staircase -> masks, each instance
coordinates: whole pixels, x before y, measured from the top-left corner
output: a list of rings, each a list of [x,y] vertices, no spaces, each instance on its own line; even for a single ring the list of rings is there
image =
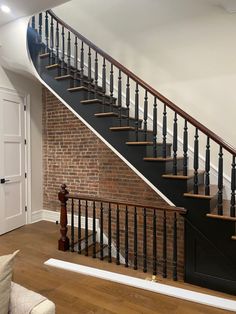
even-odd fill
[[[37,71],[43,81],[70,109],[131,166],[156,190],[163,194],[168,199],[170,204],[187,209],[185,220],[185,281],[197,285],[229,293],[236,294],[236,259],[235,206],[236,166],[235,162],[236,150],[222,139],[166,98],[61,20],[51,10],[32,18],[28,33],[28,44],[32,60]],[[211,163],[212,160],[218,164],[217,171],[217,181],[213,182]],[[230,184],[226,194],[224,190],[225,171],[230,178]],[[200,155],[205,155],[204,166],[200,168]],[[194,147],[192,157],[190,146]],[[169,132],[173,133],[170,139]]]

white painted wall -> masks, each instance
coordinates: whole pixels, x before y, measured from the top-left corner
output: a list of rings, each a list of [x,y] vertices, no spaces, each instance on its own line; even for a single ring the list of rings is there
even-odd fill
[[[234,40],[236,32],[236,14],[231,14],[222,8],[222,3],[216,0],[207,1],[203,0],[138,0],[115,0],[111,1],[105,0],[89,0],[85,1],[73,0],[54,9],[55,13],[73,27],[156,89],[233,146],[236,147],[235,119],[236,115],[236,95],[235,91],[236,81],[236,41]],[[212,146],[212,159],[213,166],[217,167],[218,146]],[[230,176],[230,156],[225,153],[225,174]],[[205,156],[205,137],[204,142],[200,143],[202,148],[201,155]],[[189,145],[193,147],[193,129]],[[169,126],[171,131],[173,121]]]
[[[29,19],[25,18],[0,27],[0,58],[1,62],[0,67],[0,86],[6,88],[15,90],[22,94],[30,96],[31,118],[30,116],[31,130],[30,129],[31,137],[31,173],[32,183],[31,187],[32,191],[32,196],[31,200],[32,204],[32,211],[42,210],[42,95],[41,84],[27,72],[30,67],[27,62],[26,37],[27,21]],[[11,68],[19,72],[17,73],[12,71]],[[28,75],[28,78],[20,74]]]
[[[89,0],[85,1],[73,0],[54,9],[55,13],[81,33],[134,72],[185,110],[198,119],[233,145],[236,146],[236,136],[233,128],[236,114],[236,95],[235,91],[236,81],[236,41],[234,40],[236,32],[236,14],[230,14],[221,8],[205,0],[138,0],[115,0],[111,1],[105,0]]]

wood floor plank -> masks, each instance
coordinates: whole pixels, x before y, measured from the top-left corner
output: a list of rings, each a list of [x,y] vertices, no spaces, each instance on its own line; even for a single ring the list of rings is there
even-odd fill
[[[230,312],[202,305],[173,298],[143,290],[79,274],[47,266],[43,264],[48,258],[54,258],[102,269],[140,278],[144,278],[148,275],[146,274],[102,261],[74,253],[68,252],[62,252],[57,250],[57,242],[59,235],[59,226],[53,223],[42,221],[37,223],[25,226],[8,233],[0,237],[0,255],[7,254],[17,249],[21,249],[14,264],[14,281],[47,297],[56,304],[56,314],[90,313],[117,314],[131,314],[135,313],[154,314],[221,314]],[[227,297],[235,300],[235,297],[215,292],[183,283],[174,283],[167,280],[159,279],[159,282],[173,285],[201,292],[211,293],[218,296]]]

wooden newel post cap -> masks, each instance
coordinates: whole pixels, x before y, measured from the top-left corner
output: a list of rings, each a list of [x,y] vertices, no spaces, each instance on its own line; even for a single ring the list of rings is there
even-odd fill
[[[58,194],[58,199],[62,202],[60,203],[65,203],[66,201],[66,195],[68,194],[68,190],[65,188],[67,187],[66,184],[62,184],[61,187],[61,189],[59,193]]]

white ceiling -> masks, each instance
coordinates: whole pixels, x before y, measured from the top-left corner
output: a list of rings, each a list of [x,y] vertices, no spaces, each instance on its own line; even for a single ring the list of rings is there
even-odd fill
[[[0,6],[2,5],[6,5],[11,8],[11,13],[9,14],[3,13],[0,9],[0,26],[20,17],[27,16],[34,14],[34,13],[42,11],[49,8],[52,8],[61,4],[70,1],[68,0],[0,0]]]
[[[11,13],[9,14],[3,13],[0,9],[0,26],[20,17],[31,15],[37,12],[39,12],[49,8],[52,8],[72,0],[0,0],[0,6],[4,4],[11,8]],[[236,12],[236,0],[203,0],[213,5],[219,6],[229,12]],[[194,0],[197,2],[194,4],[198,4],[197,0]]]

